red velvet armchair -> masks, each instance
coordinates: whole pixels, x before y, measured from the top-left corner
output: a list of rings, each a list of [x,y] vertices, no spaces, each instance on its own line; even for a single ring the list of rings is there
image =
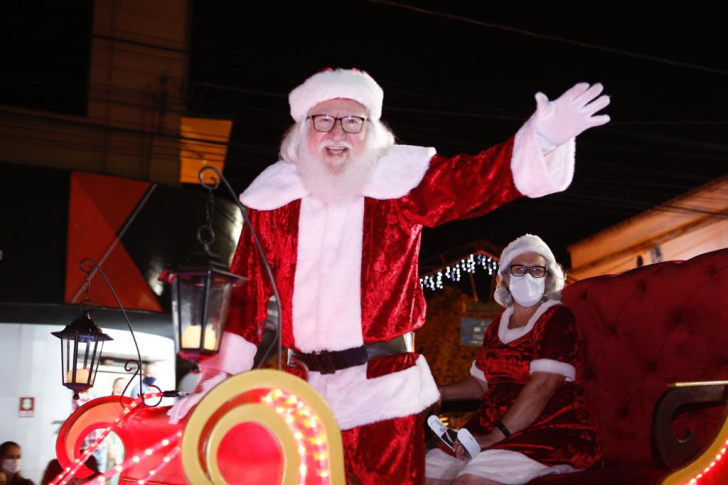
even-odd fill
[[[719,381],[728,379],[728,248],[701,255],[683,262],[670,261],[635,269],[622,274],[588,278],[564,289],[564,302],[574,313],[586,340],[586,389],[588,401],[600,425],[604,440],[603,460],[597,467],[572,475],[543,477],[530,482],[534,485],[559,484],[658,484],[671,473],[664,460],[676,467],[686,460],[690,462],[697,450],[707,448],[713,441],[724,420],[726,385],[718,386],[709,394],[719,402],[681,405],[673,399],[671,408],[676,408],[675,416],[670,409],[653,424],[656,405],[672,383],[690,381]],[[728,456],[697,481],[702,485],[728,483]],[[673,452],[688,447],[683,457],[675,457]],[[673,456],[659,458],[658,449]],[[695,400],[707,400],[704,393]]]

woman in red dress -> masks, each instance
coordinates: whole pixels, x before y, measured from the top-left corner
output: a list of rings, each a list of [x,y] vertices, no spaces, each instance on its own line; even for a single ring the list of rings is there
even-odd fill
[[[484,335],[483,345],[468,377],[458,382],[440,387],[441,400],[481,398],[478,410],[465,426],[477,441],[482,451],[471,458],[461,444],[455,445],[454,457],[436,448],[427,454],[427,484],[522,484],[542,475],[574,472],[591,466],[600,458],[601,442],[594,420],[586,404],[583,387],[583,361],[582,338],[576,326],[574,315],[560,302],[565,276],[547,245],[537,236],[525,235],[510,243],[501,254],[498,286],[494,299],[506,309],[493,320]]]

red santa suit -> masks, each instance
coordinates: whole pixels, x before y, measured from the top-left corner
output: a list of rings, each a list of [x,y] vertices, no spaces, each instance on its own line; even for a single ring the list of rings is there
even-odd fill
[[[574,159],[573,140],[543,156],[532,121],[527,122],[514,137],[475,156],[442,157],[431,148],[396,145],[380,158],[362,194],[336,203],[325,203],[308,193],[294,165],[282,160],[266,169],[240,197],[267,255],[281,296],[282,346],[302,352],[338,351],[390,340],[414,331],[425,323],[425,304],[417,270],[422,226],[434,227],[451,220],[480,216],[522,195],[537,197],[565,189],[572,182]],[[421,422],[412,419],[438,399],[438,391],[424,356],[409,352],[373,360],[329,374],[309,372],[309,383],[324,397],[343,431],[348,470],[357,475],[361,483],[403,483],[421,483],[424,475],[424,452]],[[248,228],[244,226],[231,270],[250,279],[249,283],[234,291],[223,344],[225,355],[235,355],[235,373],[251,369],[272,292]]]
[[[480,406],[465,426],[473,435],[486,434],[503,418],[530,380],[533,373],[540,372],[562,375],[566,380],[555,392],[534,422],[524,429],[494,444],[467,461],[460,460],[435,448],[427,456],[427,477],[449,481],[466,474],[505,484],[522,484],[544,475],[568,473],[592,467],[601,455],[602,442],[593,417],[586,403],[583,378],[583,339],[576,325],[574,315],[557,300],[548,300],[540,304],[525,326],[511,329],[509,324],[515,308],[511,306],[494,319],[484,334],[482,347],[471,368],[471,375],[489,386],[481,398]]]

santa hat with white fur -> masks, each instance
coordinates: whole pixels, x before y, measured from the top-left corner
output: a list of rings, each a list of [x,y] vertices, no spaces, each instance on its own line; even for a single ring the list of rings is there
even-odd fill
[[[535,235],[527,234],[516,239],[507,245],[502,252],[499,263],[501,273],[507,272],[513,260],[518,256],[525,253],[535,253],[541,255],[546,259],[549,273],[556,277],[556,282],[557,286],[554,290],[559,290],[563,288],[565,276],[561,266],[557,264],[556,260],[551,250],[545,242],[539,237]]]
[[[297,122],[303,121],[311,108],[324,101],[339,98],[347,98],[358,102],[367,108],[370,119],[377,120],[381,117],[383,100],[383,90],[366,72],[355,69],[328,69],[317,73],[310,77],[302,84],[295,88],[289,95],[290,112],[293,119]]]

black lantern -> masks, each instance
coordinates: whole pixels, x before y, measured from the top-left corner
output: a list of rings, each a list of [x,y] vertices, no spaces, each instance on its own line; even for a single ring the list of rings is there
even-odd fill
[[[85,295],[81,303],[82,316],[75,320],[61,331],[51,333],[61,340],[62,377],[63,385],[74,391],[73,399],[79,399],[79,393],[87,390],[93,386],[97,372],[103,348],[103,343],[113,339],[102,331],[91,318],[90,312],[94,306],[89,299],[89,294],[91,274],[98,271],[106,283],[125,319],[135,345],[138,357],[136,361],[127,361],[125,369],[131,372],[130,363],[134,362],[136,366],[135,374],[127,384],[127,388],[138,375],[140,390],[142,385],[141,368],[142,364],[141,356],[131,324],[123,307],[111,283],[98,263],[91,258],[84,258],[80,263],[80,270],[86,274],[84,289]],[[119,399],[122,403],[123,392]]]
[[[171,293],[172,311],[176,349],[181,357],[197,362],[205,355],[215,355],[218,351],[233,289],[237,285],[244,283],[247,279],[229,272],[225,264],[214,254],[206,250],[192,255],[174,271],[164,272],[162,280],[172,285]]]
[[[214,241],[215,236],[212,226],[214,207],[213,192],[218,185],[204,185],[208,189],[207,218],[206,224],[199,228],[197,236],[204,249],[193,254],[182,263],[177,270],[163,272],[159,279],[172,285],[171,292],[171,302],[176,349],[180,356],[197,363],[206,356],[215,355],[219,350],[224,326],[233,290],[237,286],[246,282],[246,278],[231,273],[225,263],[216,255],[210,251],[210,246]]]
[[[112,339],[101,330],[91,318],[88,309],[82,307],[83,312],[81,317],[75,320],[61,331],[51,333],[61,340],[62,380],[64,386],[74,391],[73,399],[79,399],[79,393],[88,390],[94,383],[103,347],[104,342]]]

